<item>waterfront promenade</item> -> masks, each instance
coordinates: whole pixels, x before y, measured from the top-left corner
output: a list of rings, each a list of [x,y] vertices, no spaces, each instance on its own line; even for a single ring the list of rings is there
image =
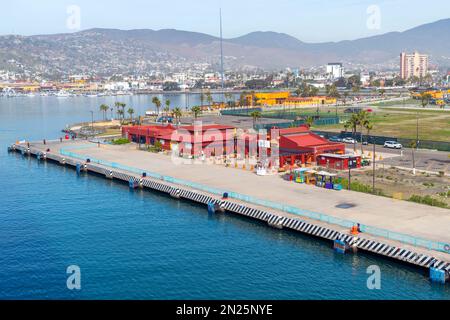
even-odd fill
[[[92,148],[73,149],[77,154],[106,161],[112,162],[190,181],[215,188],[239,193],[308,210],[322,213],[376,227],[440,242],[450,243],[450,210],[361,193],[344,190],[338,191],[324,189],[302,184],[297,184],[283,180],[280,176],[258,176],[249,171],[217,165],[198,164],[194,165],[176,164],[172,162],[170,156],[140,151],[133,145],[117,146],[103,145],[99,148],[94,144]],[[52,149],[70,148],[86,144],[85,140],[51,145]],[[351,204],[350,208],[344,209],[338,208],[342,204]]]
[[[355,192],[327,190],[313,186],[297,184],[283,180],[280,176],[257,176],[253,173],[248,171],[216,165],[199,164],[195,165],[178,165],[171,161],[170,156],[136,150],[136,145],[115,146],[111,145],[99,145],[82,141],[65,141],[61,142],[47,142],[45,146],[39,143],[32,143],[31,147],[44,151],[49,147],[51,152],[58,154],[63,150],[71,152],[79,159],[93,159],[115,164],[113,168],[122,167],[136,168],[138,172],[156,173],[162,175],[184,180],[214,189],[237,193],[266,201],[326,215],[337,219],[358,222],[363,225],[382,229],[414,237],[446,244],[450,243],[450,210],[432,207]],[[349,232],[346,228],[320,221],[266,207],[250,202],[250,207],[275,213],[282,216],[293,217],[326,227],[330,227],[343,233]],[[430,254],[444,261],[450,261],[450,254],[437,251],[432,252],[423,247],[402,243],[402,247],[423,254]],[[364,233],[364,237],[396,246],[401,244],[397,241]],[[350,205],[349,209],[339,208],[343,204]]]

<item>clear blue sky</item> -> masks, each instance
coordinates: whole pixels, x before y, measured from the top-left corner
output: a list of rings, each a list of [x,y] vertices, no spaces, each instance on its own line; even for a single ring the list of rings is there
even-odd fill
[[[218,18],[219,7],[223,7],[224,37],[235,37],[254,31],[273,31],[286,33],[308,42],[338,41],[374,35],[391,31],[402,31],[418,25],[450,17],[450,0],[271,0],[109,0],[7,0],[2,3],[0,13],[0,34],[20,34],[24,35],[74,32],[65,26],[68,15],[66,11],[69,5],[78,5],[81,11],[80,25],[82,30],[97,27],[127,29],[145,28],[156,29],[171,28],[208,33],[214,35],[219,35]],[[377,5],[380,11],[380,28],[367,28],[367,20],[370,15],[366,12],[370,5]]]

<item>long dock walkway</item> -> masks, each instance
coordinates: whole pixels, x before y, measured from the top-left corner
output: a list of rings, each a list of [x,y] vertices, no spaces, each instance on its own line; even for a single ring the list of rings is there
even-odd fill
[[[278,176],[259,177],[248,171],[215,165],[187,165],[173,163],[169,156],[140,151],[133,145],[118,146],[89,144],[85,141],[63,141],[65,142],[32,143],[29,148],[25,144],[15,145],[16,150],[26,154],[33,154],[70,165],[85,165],[86,171],[92,171],[126,181],[133,179],[140,185],[179,197],[206,204],[213,202],[230,212],[241,214],[268,222],[271,226],[291,229],[333,241],[339,239],[343,240],[351,246],[426,268],[431,268],[443,271],[448,281],[450,270],[450,210],[425,206],[408,202],[354,192],[329,190],[286,182]],[[350,225],[357,222],[361,224],[363,233],[357,238],[349,235]],[[222,201],[219,195],[223,192],[229,192],[230,198]],[[142,172],[148,172],[150,176],[142,177]],[[93,159],[91,163],[86,164],[86,159]]]

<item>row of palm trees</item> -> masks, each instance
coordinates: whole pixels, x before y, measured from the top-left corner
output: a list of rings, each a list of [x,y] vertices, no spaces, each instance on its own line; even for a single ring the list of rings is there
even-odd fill
[[[172,110],[172,115],[173,115],[175,119],[177,124],[180,123],[180,120],[183,114],[181,108],[177,107]],[[158,115],[159,115],[162,104],[161,100],[157,97],[152,97],[152,102],[155,106],[157,110]],[[171,101],[167,98],[165,101],[165,106],[163,110],[166,114],[167,115],[169,114],[170,110]],[[200,113],[201,109],[200,110],[196,110],[195,114],[193,109],[192,111],[194,114],[196,118],[199,113]]]
[[[157,97],[153,97],[152,102],[155,106],[157,110],[158,115],[159,114],[162,104],[161,100]],[[165,106],[163,110],[164,112],[168,113],[170,110],[171,101],[168,99],[166,99],[165,102]]]
[[[117,108],[116,113],[122,121],[125,120],[125,113],[126,103],[116,102],[115,104],[116,110]],[[111,110],[111,117],[114,110],[113,108],[105,104],[101,104],[99,108],[100,110],[103,114],[103,120],[106,121],[107,117],[107,112]],[[132,122],[133,119],[133,114],[135,113],[134,109],[130,107],[130,108],[127,109],[126,113],[128,113]]]
[[[353,137],[355,136],[358,128],[359,127],[360,129],[361,155],[363,152],[363,130],[366,129],[367,135],[368,137],[369,135],[371,130],[373,130],[373,125],[370,120],[369,114],[366,110],[362,110],[357,113],[353,113],[351,117],[345,122],[344,127],[346,131],[350,128],[352,132]],[[356,151],[356,142],[354,145],[354,151]]]

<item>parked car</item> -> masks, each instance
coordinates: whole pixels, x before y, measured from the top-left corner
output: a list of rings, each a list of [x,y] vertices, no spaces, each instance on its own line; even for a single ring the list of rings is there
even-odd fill
[[[363,108],[359,107],[349,107],[351,108],[346,108],[344,111],[344,113],[358,113],[358,112],[363,110]]]
[[[402,149],[402,144],[399,143],[395,141],[385,141],[384,146],[384,148],[398,149]]]
[[[342,142],[350,144],[355,144],[356,142],[356,140],[352,138],[348,137],[345,138],[344,139],[343,137]]]
[[[340,142],[343,140],[339,137],[337,136],[333,136],[329,138],[329,141],[334,142]]]

